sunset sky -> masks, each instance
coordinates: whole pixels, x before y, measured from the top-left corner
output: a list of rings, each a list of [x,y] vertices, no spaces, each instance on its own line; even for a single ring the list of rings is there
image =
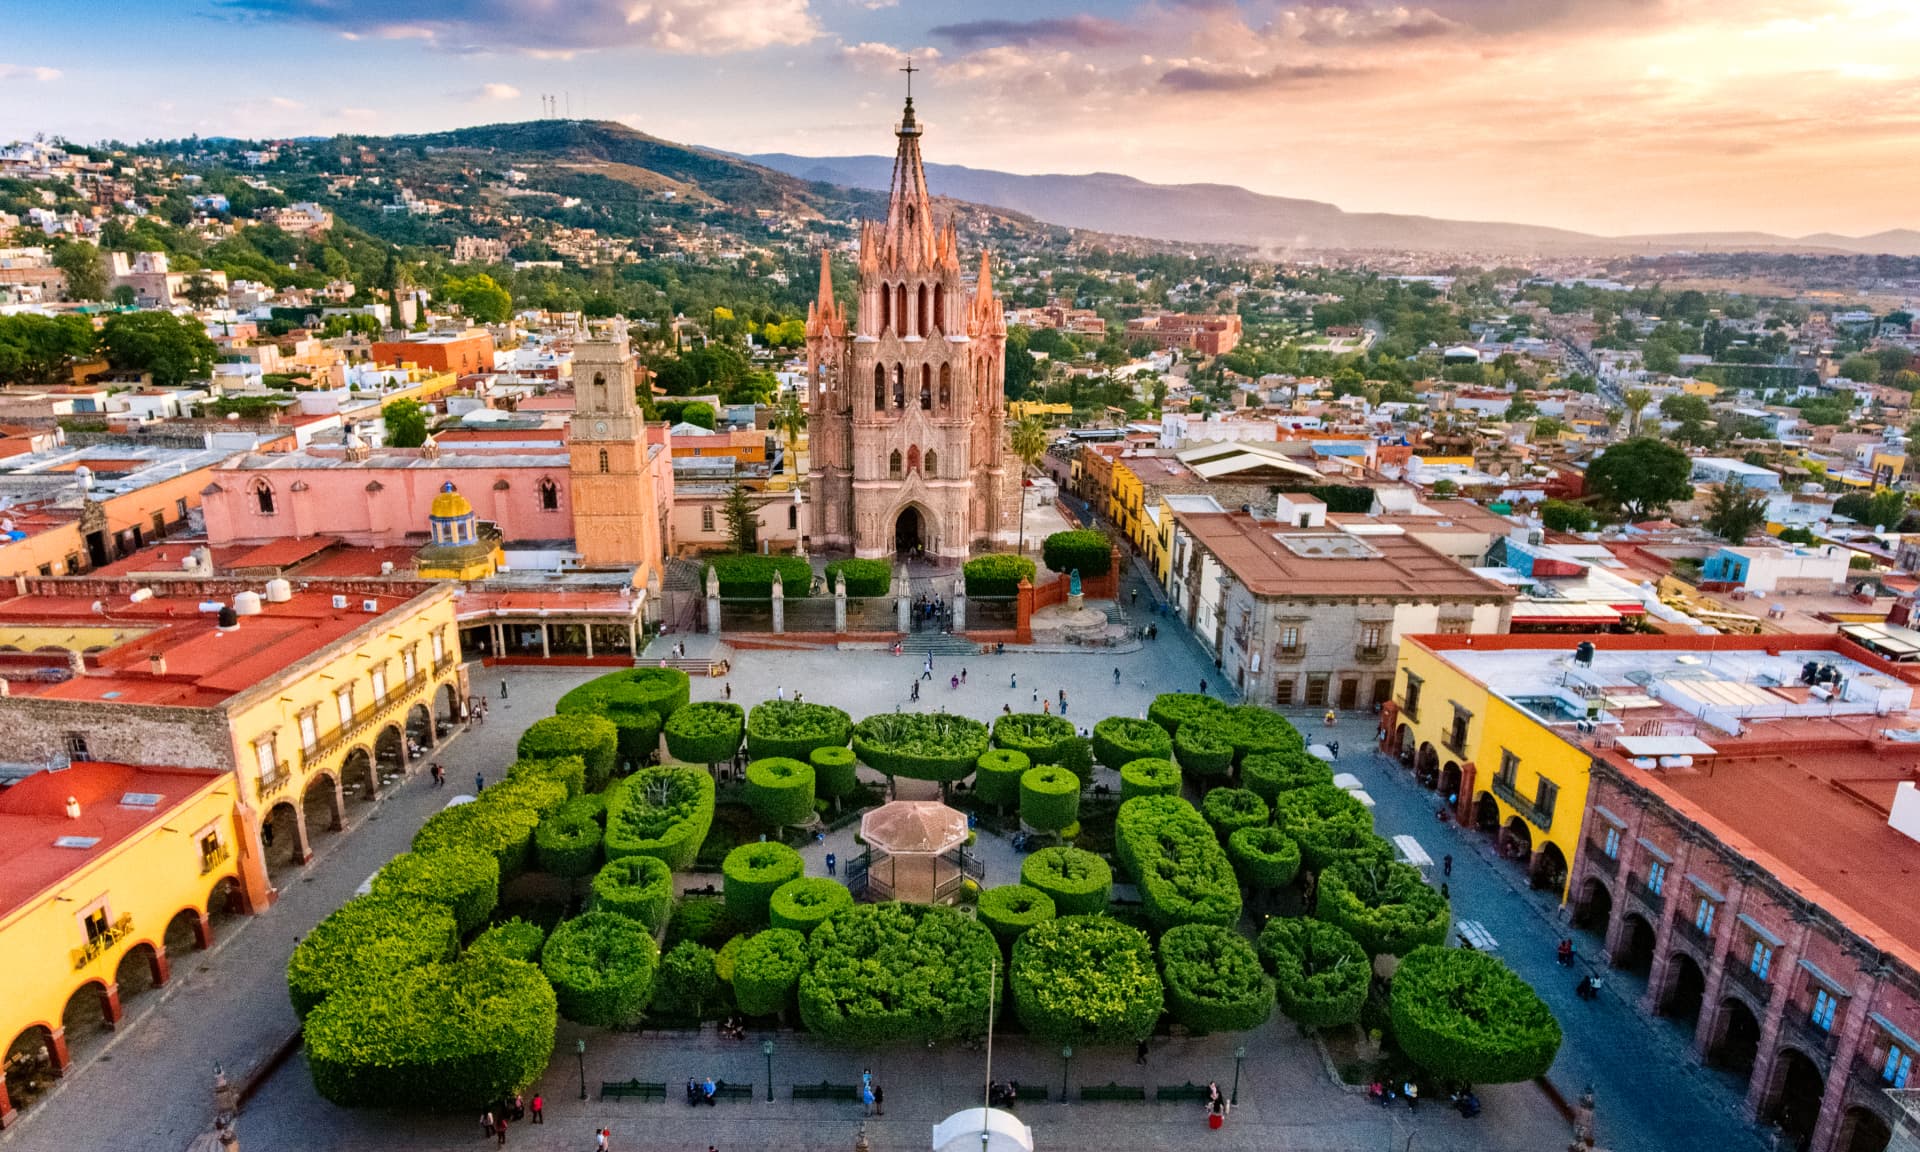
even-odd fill
[[[1158,182],[1217,181],[1364,210],[1547,224],[1613,234],[1701,229],[1863,233],[1920,224],[1920,8],[1914,0],[1429,0],[1425,3],[1269,3],[1226,0],[1072,3],[1052,0],[205,0],[0,0],[0,140],[46,132],[76,139],[402,133],[538,116],[540,93],[562,94],[576,117],[612,118],[669,139],[740,151],[833,155],[889,151],[902,88],[901,57],[912,52],[928,159],[1022,172],[1116,171]]]

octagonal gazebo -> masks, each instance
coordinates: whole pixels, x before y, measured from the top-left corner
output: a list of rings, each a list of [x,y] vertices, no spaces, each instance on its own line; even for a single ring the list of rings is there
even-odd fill
[[[965,850],[969,831],[965,815],[941,803],[930,801],[894,801],[868,812],[861,820],[861,835],[869,850],[849,872],[849,881],[858,895],[857,881],[864,882],[865,890],[878,899],[895,899],[923,904],[952,901],[966,878],[983,879],[984,869]]]

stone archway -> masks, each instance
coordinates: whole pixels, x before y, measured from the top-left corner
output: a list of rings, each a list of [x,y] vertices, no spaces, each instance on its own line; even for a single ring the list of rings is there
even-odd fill
[[[346,816],[344,798],[338,780],[330,773],[321,772],[309,779],[303,792],[301,804],[303,821],[308,834],[310,844],[344,829]]]
[[[406,723],[406,738],[424,750],[431,750],[437,744],[435,725],[431,709],[428,704],[423,702],[412,706],[408,711]]]
[[[1416,739],[1412,726],[1405,724],[1399,725],[1397,743],[1392,753],[1404,765],[1411,766],[1416,752]]]
[[[161,946],[170,966],[191,953],[203,949],[211,944],[207,927],[199,910],[195,908],[183,908],[170,919],[162,935]]]
[[[1560,848],[1550,840],[1543,843],[1533,857],[1529,872],[1529,884],[1535,890],[1563,892],[1566,888],[1569,871],[1567,862]]]
[[[271,880],[276,878],[286,871],[303,865],[311,858],[303,815],[289,799],[281,799],[271,807],[261,824],[261,841],[264,859]]]
[[[346,797],[357,803],[370,803],[378,798],[379,785],[373,755],[366,746],[359,746],[348,752],[342,762],[341,771],[342,788]]]
[[[391,776],[405,772],[408,762],[405,733],[399,724],[390,724],[380,730],[375,741],[374,752],[377,768],[382,775]]]
[[[1656,931],[1651,923],[1636,910],[1625,913],[1620,950],[1613,960],[1614,966],[1624,971],[1644,976],[1650,971],[1657,940]]]
[[[143,941],[128,948],[116,968],[115,983],[122,1006],[141,995],[162,986],[167,982],[170,972],[166,959],[154,945]]]
[[[1610,890],[1599,877],[1589,875],[1583,884],[1572,914],[1572,923],[1575,928],[1596,933],[1604,938],[1612,916],[1613,902]]]
[[[206,907],[205,936],[201,947],[210,947],[224,926],[244,915],[247,911],[243,891],[237,877],[226,876],[216,883],[209,894]]]
[[[1447,761],[1436,780],[1437,790],[1442,797],[1457,797],[1462,779],[1462,769],[1456,762]]]
[[[1795,1146],[1805,1147],[1818,1125],[1826,1080],[1817,1064],[1797,1048],[1787,1047],[1780,1050],[1770,1086],[1770,1104],[1764,1111],[1764,1118],[1778,1125]]]
[[[83,984],[72,993],[63,1011],[61,1029],[70,1056],[81,1056],[102,1044],[118,1022],[119,1013],[116,993],[98,979]]]
[[[1532,829],[1523,818],[1517,816],[1509,817],[1501,831],[1500,846],[1502,854],[1516,860],[1524,868],[1529,868],[1533,852]]]
[[[435,691],[434,698],[436,702],[435,709],[437,722],[450,728],[461,720],[459,695],[455,683],[450,681],[439,686]]]
[[[1437,774],[1439,766],[1439,754],[1431,743],[1421,743],[1414,764],[1416,779],[1424,785],[1429,776]]]
[[[1727,1070],[1744,1080],[1751,1075],[1757,1057],[1762,1034],[1761,1023],[1749,1005],[1741,997],[1729,996],[1721,1002],[1718,1036],[1708,1049],[1708,1062],[1713,1066]]]
[[[918,505],[910,503],[902,507],[897,513],[894,521],[893,544],[895,555],[901,557],[923,555],[937,550],[937,537],[931,517]]]
[[[34,1024],[27,1027],[12,1039],[0,1067],[4,1072],[5,1094],[12,1108],[16,1111],[25,1110],[47,1092],[65,1071],[68,1059],[64,1044],[57,1041],[51,1029],[43,1024]]]
[[[1835,1147],[1840,1152],[1885,1152],[1891,1141],[1892,1131],[1886,1120],[1868,1108],[1856,1106],[1844,1113]]]
[[[1690,1028],[1697,1024],[1705,991],[1705,976],[1699,964],[1689,953],[1676,949],[1671,954],[1666,988],[1659,1000],[1659,1014],[1676,1020]]]
[[[1489,836],[1498,835],[1500,828],[1498,805],[1494,797],[1489,792],[1481,792],[1475,800],[1474,817],[1474,826],[1477,831]]]

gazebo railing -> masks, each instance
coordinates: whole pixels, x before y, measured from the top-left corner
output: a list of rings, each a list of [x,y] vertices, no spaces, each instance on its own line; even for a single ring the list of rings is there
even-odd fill
[[[870,869],[872,853],[869,849],[851,860],[846,864],[845,879],[846,885],[857,900],[869,892],[873,883]]]

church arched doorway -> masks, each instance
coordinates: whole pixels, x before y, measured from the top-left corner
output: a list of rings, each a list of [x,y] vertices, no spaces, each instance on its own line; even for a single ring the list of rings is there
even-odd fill
[[[918,554],[926,545],[926,526],[919,509],[912,505],[900,510],[896,520],[894,538],[896,554],[904,557]]]

